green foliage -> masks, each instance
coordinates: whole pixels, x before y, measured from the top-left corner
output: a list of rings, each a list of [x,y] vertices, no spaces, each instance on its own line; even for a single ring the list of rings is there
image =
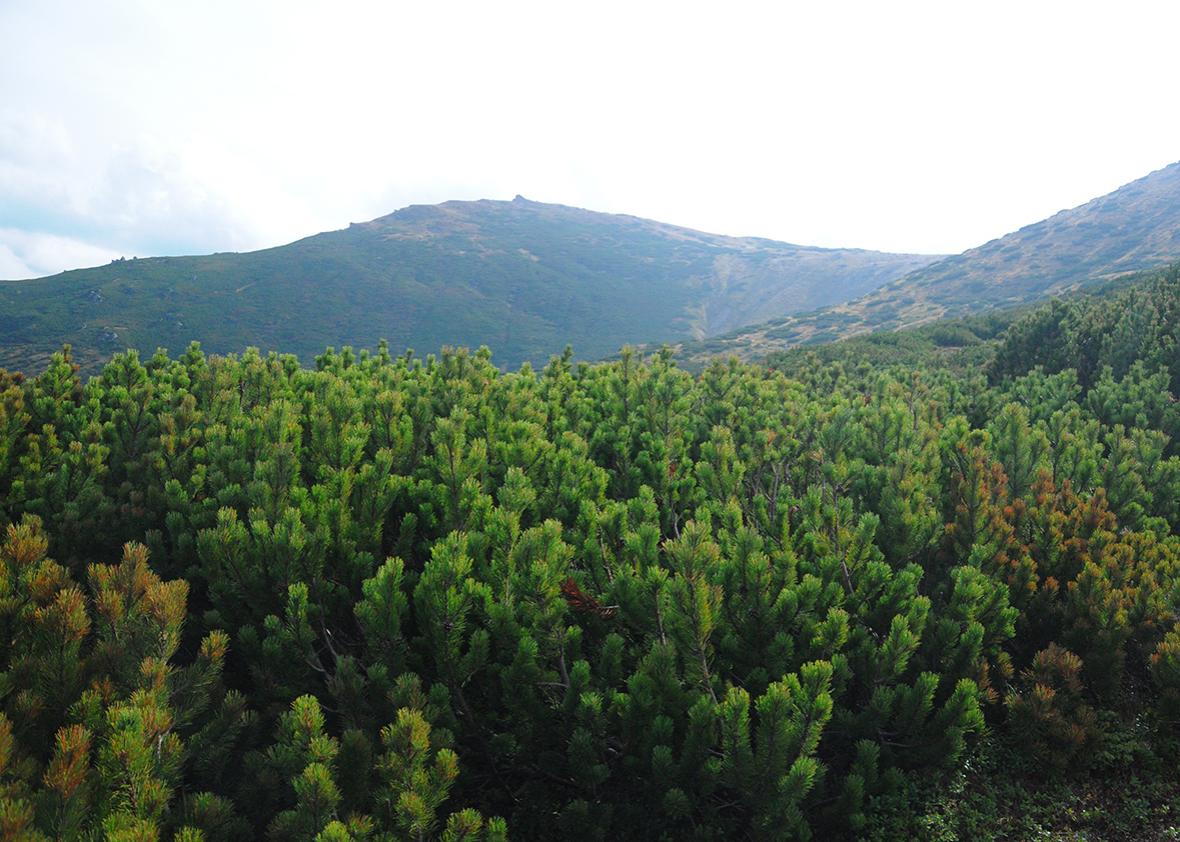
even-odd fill
[[[85,385],[66,351],[37,379],[0,375],[0,636],[0,821],[5,834],[28,839],[506,839],[609,839],[880,838],[891,828],[939,839],[986,831],[981,801],[949,802],[985,748],[1010,764],[986,773],[992,808],[1025,797],[998,777],[1043,780],[1144,770],[1173,783],[1180,694],[1178,468],[1168,365],[1142,348],[1110,344],[1095,360],[1092,379],[1072,367],[1053,371],[1052,350],[995,380],[943,364],[904,366],[814,355],[777,370],[728,361],[689,375],[665,352],[588,366],[557,356],[542,370],[498,371],[485,351],[427,357],[325,352],[311,371],[280,355],[117,357]],[[1072,343],[1087,308],[1070,304],[1073,320],[1038,341]],[[1174,281],[1160,282],[1152,294],[1171,297]]]
[[[1110,369],[1109,377],[1121,380],[1137,366],[1144,372],[1153,372],[1164,365],[1173,381],[1180,372],[1175,353],[1180,312],[1176,289],[1180,268],[1173,267],[1123,289],[1051,304],[1033,311],[1013,325],[989,367],[993,378],[1020,376],[1036,365],[1051,373],[1073,368],[1082,387],[1090,388]]]
[[[212,630],[200,644],[192,663],[181,668],[170,664],[178,650],[188,588],[184,580],[163,581],[149,568],[146,547],[127,543],[120,565],[90,565],[88,593],[74,584],[68,571],[45,556],[48,544],[38,518],[27,514],[19,525],[10,525],[0,555],[3,600],[0,611],[11,641],[3,663],[4,713],[0,715],[0,751],[8,760],[1,772],[11,791],[27,795],[9,803],[13,833],[59,839],[85,839],[98,832],[111,839],[155,838],[163,827],[186,833],[173,813],[175,791],[189,758],[184,739],[198,729],[214,702],[225,694],[221,682],[227,643],[225,634]]]

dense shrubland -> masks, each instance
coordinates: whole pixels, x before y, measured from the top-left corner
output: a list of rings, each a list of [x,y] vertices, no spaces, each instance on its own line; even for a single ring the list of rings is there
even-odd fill
[[[447,352],[437,358],[327,351],[309,371],[286,356],[119,355],[86,384],[64,351],[35,379],[0,372],[0,635],[0,836],[7,838],[217,839],[796,838],[909,833],[960,780],[1003,757],[1000,777],[1056,782],[1100,765],[1173,782],[1180,706],[1180,462],[1175,398],[1175,272],[1111,298],[1050,305],[1019,320],[989,350],[990,367],[793,357],[778,369],[722,361],[690,376],[665,353],[587,366],[557,357],[542,371],[499,372],[486,353]]]

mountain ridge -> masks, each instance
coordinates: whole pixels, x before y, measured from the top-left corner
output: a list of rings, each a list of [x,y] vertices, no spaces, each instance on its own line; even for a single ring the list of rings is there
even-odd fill
[[[133,259],[0,286],[0,367],[33,369],[64,343],[71,343],[80,362],[91,370],[114,351],[131,346],[147,354],[159,346],[176,349],[198,339],[212,353],[235,352],[251,345],[310,358],[328,346],[371,347],[384,338],[394,347],[433,352],[445,345],[491,345],[502,363],[542,362],[569,343],[584,357],[606,356],[625,344],[704,338],[772,317],[853,297],[940,257],[803,246],[758,238],[727,237],[623,214],[609,214],[518,198],[513,200],[452,201],[434,205],[413,205],[368,221],[253,252]]]
[[[1083,285],[1162,266],[1180,258],[1180,162],[1175,162],[1073,208],[1069,208],[976,247],[928,264],[847,302],[734,331],[704,343],[683,345],[685,356],[697,360],[719,353],[735,353],[748,359],[803,344],[827,341],[875,331],[917,326],[943,318],[1030,303]]]

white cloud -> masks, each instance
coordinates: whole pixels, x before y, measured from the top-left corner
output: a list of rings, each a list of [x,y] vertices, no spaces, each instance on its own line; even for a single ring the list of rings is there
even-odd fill
[[[1057,2],[771,4],[477,2],[312,4],[288,2],[164,4],[133,0],[88,5],[58,0],[13,0],[0,8],[0,225],[72,238],[126,254],[259,248],[383,214],[408,203],[514,195],[646,216],[723,233],[763,235],[796,242],[916,251],[959,251],[1105,192],[1179,157],[1180,113],[1171,108],[1178,8],[1169,4]]]
[[[71,238],[37,232],[31,232],[14,229],[0,228],[0,279],[17,280],[54,274],[65,268],[79,268],[105,264],[122,255],[115,251]]]
[[[144,136],[83,150],[69,140],[65,123],[41,115],[8,111],[0,112],[0,194],[6,197],[5,207],[0,207],[0,224],[23,228],[33,224],[107,243],[109,248],[124,251],[157,252],[180,249],[215,250],[256,245],[257,236],[225,197],[212,193],[199,174],[189,171],[181,155],[160,138]]]
[[[11,248],[0,242],[0,279],[15,280],[38,277],[38,273],[30,267],[13,252]]]

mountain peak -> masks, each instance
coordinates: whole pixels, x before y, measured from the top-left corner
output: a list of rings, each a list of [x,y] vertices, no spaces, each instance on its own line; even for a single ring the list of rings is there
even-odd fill
[[[249,345],[312,357],[328,346],[372,347],[384,337],[393,348],[413,347],[426,354],[445,345],[490,346],[504,364],[541,363],[570,343],[582,357],[601,358],[628,344],[705,338],[752,323],[853,298],[938,258],[798,246],[781,242],[714,235],[636,217],[533,201],[518,195],[512,200],[457,201],[407,207],[383,217],[260,252],[136,261],[71,272],[51,278],[0,284],[0,368],[31,370],[65,342],[73,344],[76,358],[92,369],[119,347],[183,349],[194,338],[214,353],[238,352]]]

